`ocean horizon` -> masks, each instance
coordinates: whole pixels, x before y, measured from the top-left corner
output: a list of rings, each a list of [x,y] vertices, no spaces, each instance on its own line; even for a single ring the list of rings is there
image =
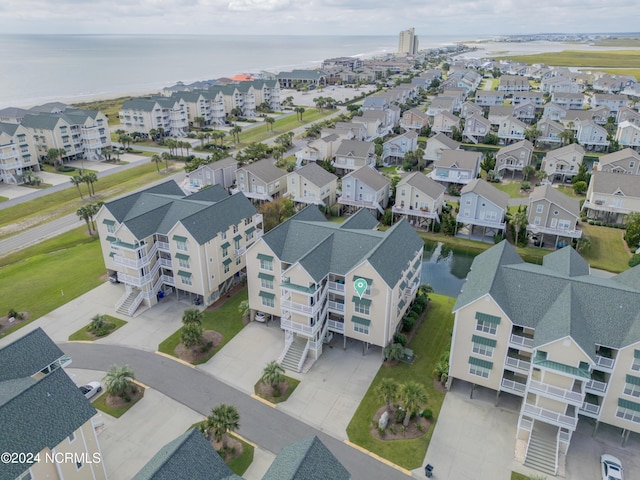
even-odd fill
[[[312,36],[146,35],[75,34],[65,35],[0,35],[0,108],[13,107],[25,108],[52,101],[76,103],[98,99],[155,92],[181,81],[187,83],[218,78],[242,73],[277,72],[300,68],[318,68],[324,59],[342,56],[355,56],[366,58],[392,53],[397,50],[398,36],[356,36],[316,35]],[[451,36],[420,36],[420,49],[433,48],[477,39],[477,37]]]

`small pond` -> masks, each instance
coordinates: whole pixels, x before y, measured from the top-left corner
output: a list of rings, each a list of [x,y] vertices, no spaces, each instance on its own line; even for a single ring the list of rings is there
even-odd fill
[[[424,253],[422,267],[422,283],[429,284],[433,287],[436,293],[456,298],[459,294],[474,259],[478,252],[474,251],[468,251],[464,249],[454,248],[444,245],[440,242],[425,242]]]

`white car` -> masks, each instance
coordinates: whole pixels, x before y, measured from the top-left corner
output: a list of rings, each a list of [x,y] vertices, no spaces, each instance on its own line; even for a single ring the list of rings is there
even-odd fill
[[[266,321],[266,317],[265,313],[261,312],[257,312],[255,316],[255,320],[256,322],[265,323]]]
[[[98,382],[90,382],[90,383],[78,387],[83,395],[88,399],[93,397],[102,391],[102,385]]]
[[[611,455],[607,454],[603,454],[600,461],[601,465],[601,470],[602,480],[623,480],[623,470],[619,459]]]

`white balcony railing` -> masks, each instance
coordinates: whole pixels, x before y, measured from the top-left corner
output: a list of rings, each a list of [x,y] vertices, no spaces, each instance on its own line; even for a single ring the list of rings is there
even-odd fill
[[[456,221],[465,224],[469,224],[487,227],[492,228],[501,229],[499,230],[505,229],[506,225],[505,222],[474,218],[465,216],[458,214],[456,217]]]
[[[246,247],[242,247],[238,249],[235,249],[234,253],[237,258],[245,253],[247,248]]]
[[[609,358],[597,355],[596,356],[596,364],[601,367],[603,367],[607,369],[613,369],[613,368],[615,361],[614,359]]]
[[[172,260],[164,258],[159,258],[158,261],[161,266],[168,268],[173,268]]]
[[[569,428],[574,431],[577,424],[578,418],[562,414],[526,403],[525,403],[523,411],[527,415],[543,421],[547,423],[551,422],[557,425]]]
[[[533,346],[533,339],[521,336],[515,334],[511,334],[509,342],[514,345],[515,345],[519,347],[525,347],[531,349]]]
[[[340,302],[337,302],[329,300],[327,303],[328,303],[328,307],[330,310],[334,310],[340,312],[344,312],[345,308],[345,304]]]
[[[433,211],[424,210],[420,209],[408,208],[400,206],[393,206],[392,209],[393,213],[412,216],[418,216],[418,217],[434,219],[438,218],[437,212]]]
[[[531,366],[531,362],[519,359],[513,357],[507,356],[505,363],[506,365],[511,367],[522,371],[529,372]]]
[[[157,246],[157,249],[165,251],[170,251],[170,247],[169,243],[165,242],[158,241],[154,244]]]
[[[282,329],[305,335],[306,336],[314,339],[316,334],[322,326],[322,321],[317,322],[312,326],[302,324],[283,317],[281,320],[281,327]]]
[[[518,382],[508,379],[502,379],[501,384],[501,389],[520,396],[524,396],[524,393],[526,388],[526,384]]]
[[[328,320],[328,328],[333,331],[339,333],[344,333],[344,322],[341,322],[333,320]]]
[[[345,284],[343,283],[329,281],[327,282],[328,288],[328,289],[333,291],[340,292],[345,292]]]
[[[597,405],[586,402],[584,402],[581,407],[580,409],[580,413],[589,416],[593,416],[597,417],[599,414],[601,408],[600,405]]]
[[[586,389],[604,393],[607,389],[607,383],[595,380],[590,380],[586,385]]]
[[[166,275],[162,275],[161,278],[163,283],[164,283],[171,286],[175,286],[175,278],[172,276]]]
[[[583,394],[579,392],[574,392],[555,386],[533,380],[530,380],[529,385],[529,390],[535,393],[540,393],[566,401],[580,406],[583,402]]]

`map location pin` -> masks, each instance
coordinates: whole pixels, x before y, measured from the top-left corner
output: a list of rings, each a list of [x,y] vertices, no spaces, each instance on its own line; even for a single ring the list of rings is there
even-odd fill
[[[360,299],[362,296],[368,288],[368,284],[366,280],[361,278],[358,278],[354,283],[354,288]]]

